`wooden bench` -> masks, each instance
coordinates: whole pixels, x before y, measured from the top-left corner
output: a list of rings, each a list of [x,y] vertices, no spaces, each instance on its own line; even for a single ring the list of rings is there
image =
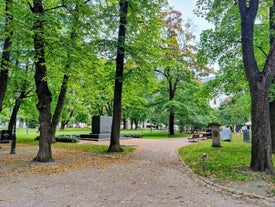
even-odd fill
[[[193,142],[197,141],[198,138],[200,138],[200,134],[196,133],[192,135],[193,136],[188,138],[189,140],[189,142]]]
[[[203,132],[201,133],[195,133],[191,135],[193,136],[188,138],[189,140],[189,142],[194,142],[199,140],[197,139],[204,139],[202,140],[207,139],[207,135],[209,135],[209,133],[207,132]]]

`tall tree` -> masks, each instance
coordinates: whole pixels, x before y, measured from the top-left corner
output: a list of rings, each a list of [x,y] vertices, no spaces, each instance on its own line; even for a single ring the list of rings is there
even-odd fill
[[[120,131],[121,117],[122,95],[123,78],[124,68],[125,46],[126,30],[127,20],[128,6],[129,2],[126,0],[120,0],[119,4],[120,6],[120,21],[118,39],[117,53],[116,64],[115,88],[114,91],[114,98],[113,117],[111,135],[110,145],[108,151],[109,152],[116,152],[123,151],[123,150],[120,145]]]
[[[163,13],[162,16],[164,23],[166,34],[165,40],[162,46],[163,52],[163,58],[160,64],[156,70],[166,81],[168,86],[168,101],[167,108],[169,115],[169,134],[174,136],[175,115],[176,95],[178,89],[180,84],[184,82],[190,82],[192,78],[195,78],[195,73],[199,74],[198,72],[206,71],[209,69],[202,64],[198,64],[198,49],[192,41],[193,41],[195,37],[191,31],[191,24],[187,21],[183,26],[182,17],[181,19],[182,14],[176,10],[170,10]]]
[[[247,4],[247,0],[239,0],[238,2],[241,19],[241,29],[242,39],[241,37],[242,47],[243,61],[249,85],[251,95],[252,107],[252,154],[250,167],[256,171],[265,171],[270,173],[274,171],[272,160],[271,141],[270,123],[269,114],[269,89],[275,74],[275,69],[274,65],[275,59],[275,43],[274,39],[275,35],[275,23],[274,17],[275,11],[274,7],[275,0],[269,10],[270,14],[270,49],[263,69],[260,69],[255,58],[254,45],[254,27],[259,5],[259,0],[250,0]]]
[[[5,17],[4,36],[4,44],[3,44],[1,61],[0,70],[0,113],[2,110],[2,106],[6,91],[8,79],[8,73],[10,65],[10,60],[12,44],[13,29],[12,26],[13,16],[12,5],[13,1],[11,0],[6,0],[5,3]]]
[[[249,84],[249,88],[251,96],[252,139],[252,147],[250,168],[255,171],[264,171],[268,173],[274,172],[271,154],[271,139],[268,97],[271,84],[275,74],[274,59],[275,61],[274,22],[274,1],[267,2],[256,0],[244,0],[223,2],[219,1],[210,2],[202,0],[198,0],[197,5],[201,8],[207,6],[205,11],[207,19],[215,23],[215,32],[208,32],[208,37],[215,37],[216,43],[211,45],[212,41],[207,43],[208,51],[212,50],[212,59],[218,58],[224,62],[227,55],[232,59],[240,59],[242,55],[243,66],[239,67],[240,71],[243,67]],[[268,19],[266,14],[270,14]]]
[[[33,31],[34,49],[35,49],[34,53],[35,73],[36,93],[38,98],[37,108],[39,112],[40,133],[39,146],[39,150],[37,154],[36,158],[34,158],[35,161],[44,162],[49,162],[53,161],[51,145],[52,143],[51,112],[52,95],[48,86],[47,76],[46,72],[47,72],[45,56],[45,50],[44,27],[45,22],[44,18],[44,14],[43,1],[41,0],[33,0],[33,5],[34,6],[30,5],[31,10],[34,16]]]

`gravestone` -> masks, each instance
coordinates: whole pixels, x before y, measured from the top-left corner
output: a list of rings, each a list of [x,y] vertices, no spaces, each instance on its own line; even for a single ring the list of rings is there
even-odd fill
[[[80,135],[80,138],[89,140],[98,141],[108,139],[110,139],[111,135],[112,120],[112,116],[93,116],[92,119],[92,133],[88,134],[84,134]]]
[[[221,147],[220,131],[220,125],[218,124],[211,124],[212,134],[212,147]]]
[[[223,141],[232,141],[232,136],[231,131],[229,127],[225,127],[227,128],[223,128],[221,132],[221,137]]]
[[[250,142],[250,130],[246,128],[246,129],[243,130],[243,141],[246,142]]]

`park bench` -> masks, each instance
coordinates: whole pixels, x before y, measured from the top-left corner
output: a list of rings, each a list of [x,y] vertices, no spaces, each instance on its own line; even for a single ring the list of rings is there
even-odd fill
[[[193,142],[197,141],[198,138],[200,138],[200,134],[196,133],[192,134],[192,137],[187,138],[189,139],[189,142]]]
[[[189,142],[195,142],[199,140],[197,139],[206,139],[208,134],[210,133],[204,132],[200,133],[195,133],[191,135],[193,136],[188,138],[189,140]]]

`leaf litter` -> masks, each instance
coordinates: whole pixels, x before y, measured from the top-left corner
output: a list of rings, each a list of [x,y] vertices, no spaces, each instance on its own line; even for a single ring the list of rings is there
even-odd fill
[[[17,151],[15,155],[11,155],[9,152],[9,145],[5,145],[0,147],[0,160],[1,172],[0,177],[8,177],[13,175],[27,176],[33,174],[47,174],[62,173],[73,169],[89,167],[103,168],[114,163],[120,162],[124,162],[128,160],[127,156],[98,154],[76,151],[67,150],[61,149],[52,148],[53,154],[54,162],[46,163],[41,163],[32,161],[36,155],[38,151],[38,147],[36,146],[19,145],[17,148]]]

